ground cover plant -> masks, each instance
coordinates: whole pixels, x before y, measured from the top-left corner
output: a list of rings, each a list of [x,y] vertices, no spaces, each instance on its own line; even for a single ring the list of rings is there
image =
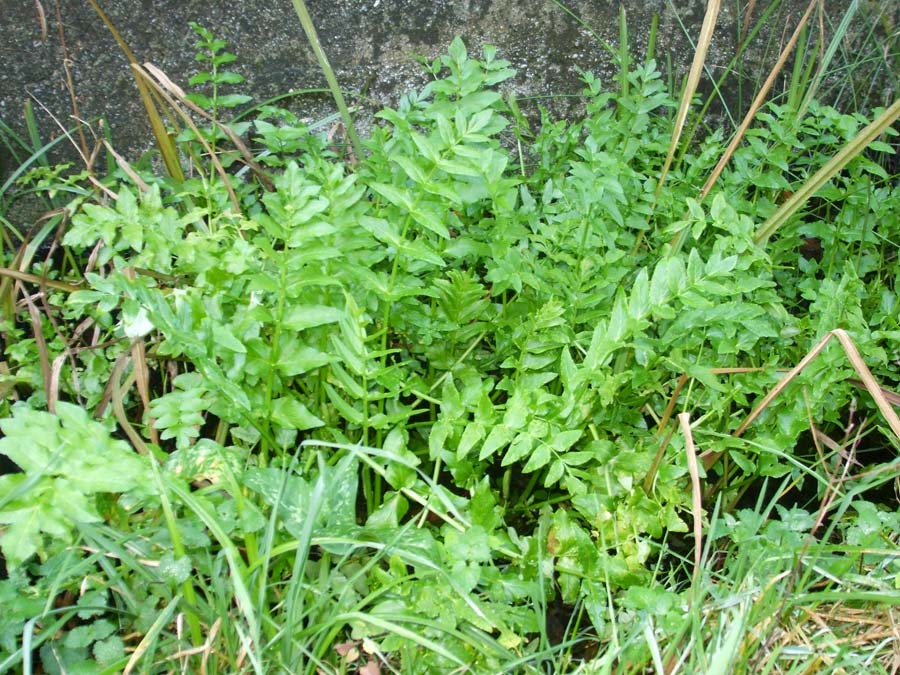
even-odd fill
[[[21,471],[0,477],[0,544],[8,574],[0,583],[0,668],[33,672],[374,673],[703,672],[892,672],[900,582],[896,501],[898,281],[900,185],[888,166],[899,104],[864,115],[793,99],[759,106],[743,142],[732,149],[721,132],[677,145],[685,113],[652,58],[636,62],[623,53],[619,80],[608,84],[584,72],[585,115],[580,120],[529,119],[500,87],[515,74],[492,47],[471,55],[460,39],[428,67],[434,80],[384,111],[360,151],[334,126],[318,129],[271,103],[226,125],[233,108],[248,104],[224,43],[197,25],[200,70],[188,95],[154,68],[136,68],[145,96],[185,112],[162,172],[117,158],[104,178],[49,165],[22,172],[19,189],[64,202],[52,226],[28,237],[9,228],[2,294],[4,345],[0,451]]]

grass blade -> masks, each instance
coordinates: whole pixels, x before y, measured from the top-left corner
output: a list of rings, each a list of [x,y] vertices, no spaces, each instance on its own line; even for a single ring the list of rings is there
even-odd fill
[[[768,220],[760,226],[755,235],[756,243],[763,244],[800,209],[802,205],[854,158],[860,154],[868,145],[892,125],[900,116],[900,98],[896,101],[848,143],[830,160],[801,186],[795,192]]]
[[[676,116],[668,153],[658,180],[654,198],[658,199],[679,143],[689,109],[698,85],[705,63],[706,58],[712,39],[721,4],[720,0],[709,0],[691,67],[682,94],[678,112]]]
[[[856,371],[865,388],[871,395],[895,436],[900,440],[900,419],[865,363],[849,335],[842,329],[835,329],[824,336],[810,351],[762,400],[751,412],[734,433],[734,437],[740,437],[762,412],[822,351],[832,338],[836,338],[841,345],[849,361]],[[721,456],[721,452],[708,452],[701,456],[705,467],[708,471]]]
[[[363,147],[333,70],[319,41],[316,30],[306,6],[304,0],[292,0],[293,5],[322,71],[325,77],[341,116],[352,146],[353,151],[357,158],[363,158]]]
[[[139,93],[140,98],[145,108],[157,146],[167,172],[173,178],[179,181],[184,181],[184,177],[174,140],[167,131],[165,125],[153,99],[152,93],[141,77],[142,73],[138,70],[139,61],[111,20],[100,7],[95,0],[87,0],[110,32],[130,63]]]
[[[819,0],[811,0],[791,37],[753,101],[740,126],[701,190],[700,195],[701,200],[707,195],[719,177],[739,145],[757,113],[762,106],[772,86],[786,63],[811,15],[812,11]]]
[[[696,449],[694,443],[690,423],[690,413],[684,412],[678,415],[679,424],[685,437],[685,449],[687,456],[687,464],[691,482],[692,493],[691,502],[694,536],[694,568],[693,579],[696,584],[701,569],[702,549],[702,499]]]

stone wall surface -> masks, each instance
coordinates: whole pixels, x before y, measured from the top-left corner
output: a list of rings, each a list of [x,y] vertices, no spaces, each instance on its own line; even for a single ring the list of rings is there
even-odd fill
[[[618,13],[620,5],[626,12],[631,50],[639,57],[645,49],[652,15],[660,15],[656,55],[664,72],[681,73],[688,67],[705,9],[703,0],[567,0],[566,5],[550,0],[309,0],[308,7],[343,88],[351,92],[365,91],[368,110],[395,102],[399,94],[426,81],[414,55],[437,56],[459,34],[473,51],[488,42],[497,46],[501,57],[510,60],[519,73],[511,86],[522,96],[543,96],[565,109],[566,99],[557,95],[579,92],[578,68],[589,69],[609,81],[616,67],[600,39],[614,46],[619,42]],[[67,65],[81,118],[95,126],[101,116],[108,122],[117,149],[131,160],[151,145],[148,125],[124,56],[86,0],[0,0],[0,120],[19,133],[24,129],[23,105],[31,99],[45,141],[73,123],[67,82]],[[140,59],[151,61],[183,87],[199,66],[194,60],[196,36],[187,23],[197,21],[225,40],[239,59],[229,67],[247,77],[241,89],[258,100],[294,89],[325,86],[290,0],[99,0]],[[806,0],[784,0],[746,59],[762,71],[773,63],[779,46],[805,6]],[[736,3],[723,3],[714,46],[707,61],[713,73],[728,65],[741,19]],[[311,118],[331,110],[328,96],[301,97],[295,104]],[[829,16],[839,17],[850,0],[828,3]],[[13,163],[5,149],[4,167],[0,173],[9,173]],[[71,156],[71,151],[62,142],[57,158]]]

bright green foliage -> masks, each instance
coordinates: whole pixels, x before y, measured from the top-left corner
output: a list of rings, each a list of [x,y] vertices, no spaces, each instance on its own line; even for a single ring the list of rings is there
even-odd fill
[[[211,87],[212,94],[208,97],[202,94],[196,93],[189,94],[189,99],[204,109],[213,110],[220,108],[232,108],[250,101],[250,96],[235,94],[221,95],[218,89],[221,85],[236,85],[244,82],[244,78],[237,73],[223,69],[222,66],[235,61],[237,57],[232,53],[225,51],[226,41],[217,38],[207,29],[195,22],[191,22],[190,26],[201,38],[195,45],[199,50],[195,57],[199,63],[206,64],[210,70],[199,72],[189,79],[190,86],[207,85]]]
[[[811,422],[841,430],[854,375],[839,350],[827,350],[793,386],[805,394],[780,398],[740,440],[731,435],[754,403],[830,329],[848,329],[878,378],[900,377],[891,346],[899,338],[895,272],[900,193],[877,163],[861,157],[764,250],[754,243],[755,230],[780,199],[865,122],[814,104],[805,118],[773,105],[706,201],[696,198],[722,147],[716,135],[690,149],[657,196],[655,182],[667,154],[673,103],[652,60],[626,73],[626,92],[610,91],[586,72],[585,117],[572,123],[548,119],[530,140],[496,86],[514,74],[490,47],[476,60],[457,39],[429,69],[435,80],[379,114],[363,159],[352,169],[291,113],[266,105],[245,132],[274,189],[240,169],[231,179],[240,212],[213,171],[175,186],[146,174],[143,193],[116,179],[114,202],[80,204],[63,241],[73,257],[97,249],[82,290],[52,296],[71,325],[91,319],[106,353],[84,350],[67,362],[59,387],[90,410],[58,402],[58,417],[37,411],[43,400],[31,341],[6,348],[24,403],[2,422],[0,446],[26,473],[3,478],[2,549],[14,564],[58,553],[81,522],[83,535],[116,550],[117,562],[100,561],[104,574],[127,576],[137,588],[127,601],[135,629],[146,634],[177,610],[208,624],[220,616],[226,649],[214,650],[215,673],[239,669],[229,658],[245,649],[286,672],[316,673],[343,639],[361,641],[403,673],[500,672],[518,657],[523,670],[553,656],[543,616],[554,599],[578,607],[599,632],[615,612],[648,615],[669,630],[682,614],[680,589],[657,586],[659,542],[688,531],[691,504],[684,440],[676,433],[656,466],[662,436],[655,429],[680,374],[691,377],[676,409],[691,412],[700,449],[723,453],[719,497],[729,503],[761,477],[804,478],[809,460],[792,452]],[[113,364],[135,339],[145,340],[152,377],[148,410],[135,395],[123,401],[134,427],[152,423],[168,460],[153,470],[87,414],[100,404]],[[741,511],[726,513],[720,538],[754,556],[806,545],[814,519],[805,509],[780,507],[774,523]],[[212,86],[212,95],[192,99],[213,113],[242,102],[217,90],[240,80],[222,67],[233,59],[207,31],[195,26],[208,70],[191,82]],[[897,522],[867,502],[855,501],[853,519],[835,518],[840,534],[859,546],[876,547]],[[105,665],[122,657],[122,642],[99,617],[61,645]],[[127,492],[152,477],[160,495],[129,494],[104,513],[95,494]],[[49,323],[45,326],[51,358],[71,353]],[[24,583],[0,589],[31,612]],[[848,557],[834,568],[882,563],[883,557]],[[821,242],[821,258],[798,250],[812,236]],[[200,156],[197,139],[184,135],[185,151]],[[725,377],[712,368],[759,368]],[[227,136],[211,127],[205,140],[226,143]],[[668,242],[684,231],[685,245],[674,252]]]
[[[129,491],[140,485],[147,472],[146,465],[125,442],[112,439],[104,425],[90,419],[84,408],[59,401],[56,415],[34,410],[23,404],[13,406],[13,416],[0,422],[4,436],[0,441],[0,452],[17,464],[23,473],[0,476],[0,523],[6,526],[0,538],[0,547],[9,565],[17,567],[38,551],[43,554],[73,540],[73,532],[79,524],[101,521],[95,498],[96,493],[119,493]]]

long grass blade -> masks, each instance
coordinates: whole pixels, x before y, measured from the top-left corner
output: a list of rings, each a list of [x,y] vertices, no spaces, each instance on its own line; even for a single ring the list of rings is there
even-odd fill
[[[799,115],[802,116],[817,93],[823,79],[830,64],[838,50],[851,24],[859,5],[859,0],[852,0],[836,30],[821,60],[811,83],[807,89],[799,108]]]
[[[696,449],[694,443],[690,423],[690,413],[684,412],[678,415],[679,424],[684,435],[688,470],[692,488],[691,503],[694,537],[694,566],[693,579],[695,583],[699,578],[702,561],[702,497]]]
[[[708,194],[736,150],[765,100],[771,88],[784,67],[812,13],[813,9],[820,0],[811,0],[791,37],[753,101],[740,126],[701,190],[700,195],[701,200]]]
[[[182,169],[174,139],[169,135],[150,90],[141,78],[139,71],[134,69],[140,65],[138,59],[109,17],[102,9],[95,0],[87,0],[110,32],[131,65],[140,97],[148,117],[157,147],[160,153],[167,172],[171,177],[179,181],[183,181],[185,177]]]
[[[189,115],[182,111],[174,99],[168,92],[169,88],[175,86],[163,72],[148,62],[142,65],[132,64],[132,69],[135,74],[160,95],[194,133],[198,141],[202,144],[208,155],[211,162],[222,179],[228,193],[232,205],[236,213],[241,213],[240,203],[234,191],[229,174],[225,170],[213,149],[203,137],[198,128]],[[175,91],[180,92],[177,86]]]
[[[839,172],[854,158],[863,152],[866,147],[893,124],[900,116],[900,99],[897,100],[847,144],[830,160],[801,186],[795,192],[787,201],[760,226],[753,239],[759,244],[763,244],[801,208],[803,204]]]
[[[707,55],[712,39],[721,4],[720,0],[709,0],[691,67],[683,90],[679,107],[675,120],[668,152],[658,180],[655,195],[658,199],[679,143],[686,119],[704,67]]]
[[[836,338],[844,350],[845,354],[858,375],[864,387],[871,395],[895,436],[900,440],[900,419],[864,361],[848,333],[842,329],[835,329],[824,336],[809,352],[782,380],[778,382],[751,412],[732,435],[739,438],[746,430],[784,389],[820,354],[832,338]],[[721,452],[707,452],[701,456],[706,470],[710,469],[721,456]]]
[[[292,0],[293,5],[322,71],[325,77],[341,116],[354,153],[360,160],[363,156],[363,147],[355,127],[352,117],[332,68],[318,38],[317,32],[308,11],[304,0]]]

